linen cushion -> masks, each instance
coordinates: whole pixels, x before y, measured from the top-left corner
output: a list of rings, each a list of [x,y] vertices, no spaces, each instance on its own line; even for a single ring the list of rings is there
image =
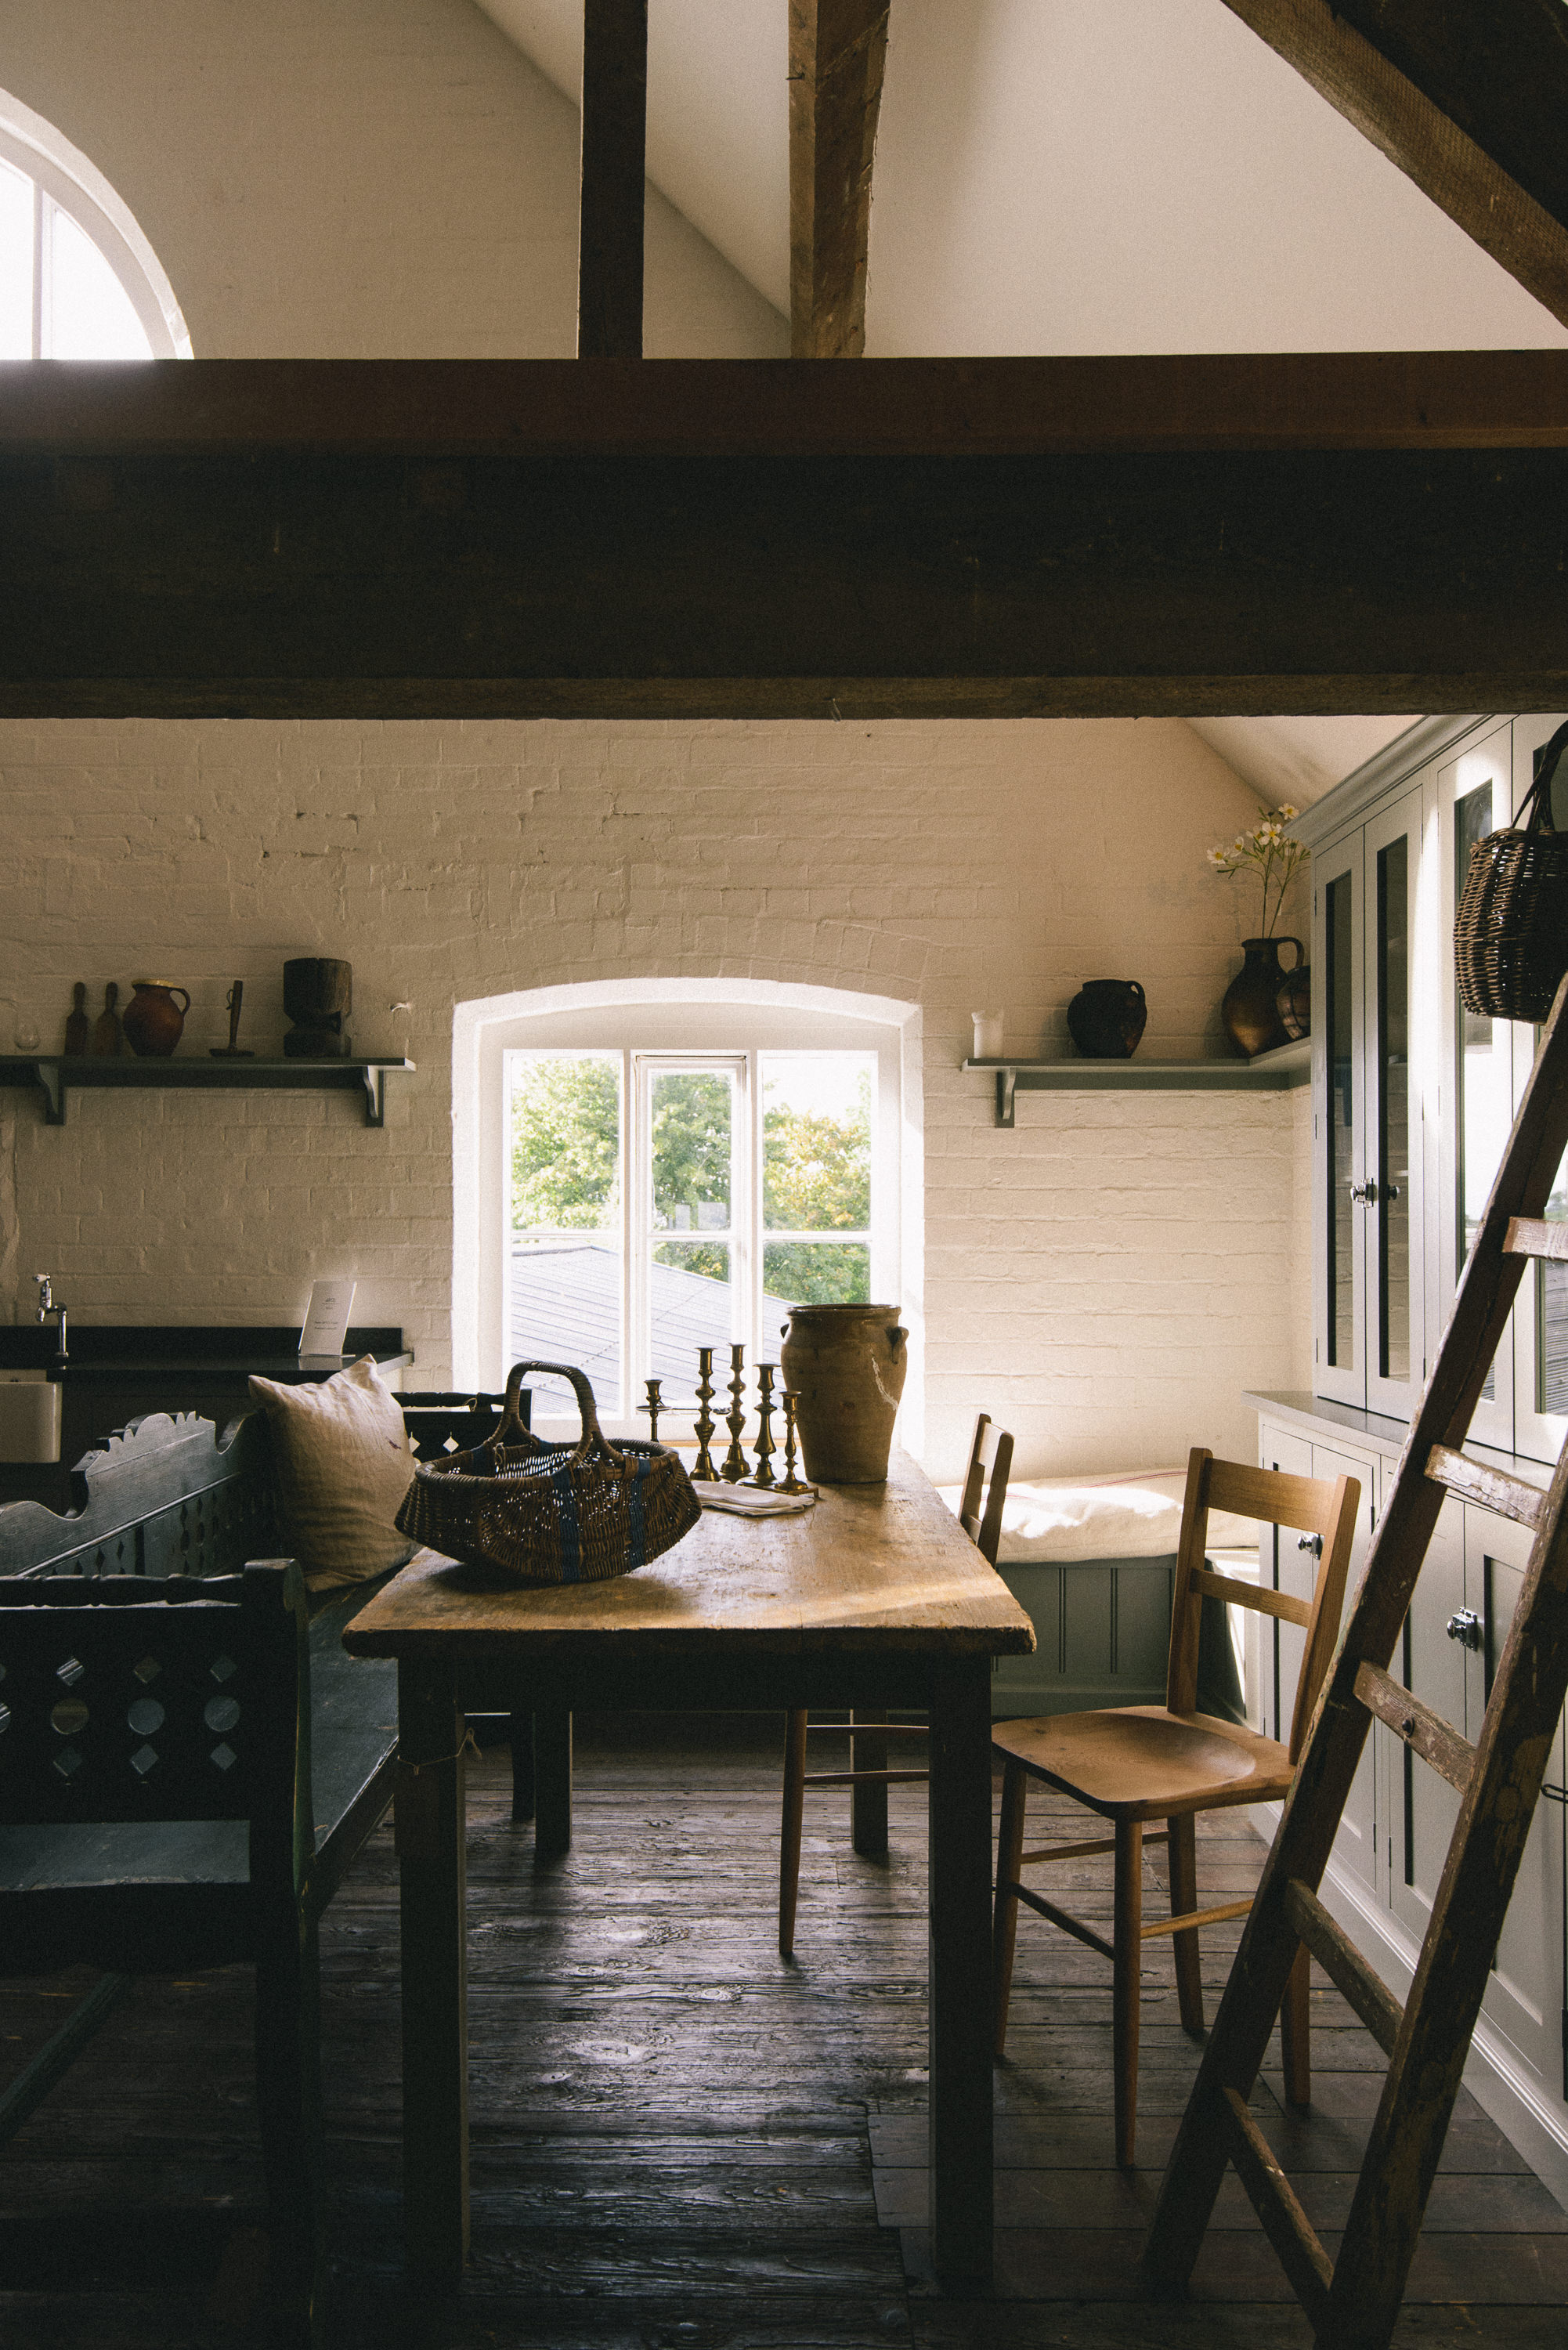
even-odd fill
[[[252,1400],[267,1411],[287,1542],[315,1592],[351,1584],[408,1563],[419,1546],[398,1531],[393,1521],[413,1479],[413,1460],[400,1407],[369,1357],[317,1383],[286,1386],[254,1375],[248,1380]]]
[[[1174,1554],[1178,1549],[1186,1477],[1186,1470],[1132,1472],[1096,1480],[1011,1482],[1003,1510],[998,1564],[1013,1565],[1147,1557]],[[1208,1529],[1208,1547],[1256,1549],[1258,1523],[1226,1512],[1211,1511]],[[957,1485],[940,1488],[943,1499],[957,1514],[962,1488]]]

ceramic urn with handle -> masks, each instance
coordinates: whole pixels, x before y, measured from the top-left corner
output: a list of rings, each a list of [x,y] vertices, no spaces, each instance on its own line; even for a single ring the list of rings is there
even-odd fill
[[[908,1370],[907,1333],[899,1325],[899,1308],[887,1305],[793,1305],[779,1357],[784,1387],[797,1395],[796,1419],[806,1477],[825,1483],[867,1483],[886,1480],[893,1428]]]
[[[122,1016],[123,1035],[136,1055],[144,1057],[166,1057],[172,1055],[181,1038],[191,999],[186,990],[173,983],[134,981],[132,997]]]

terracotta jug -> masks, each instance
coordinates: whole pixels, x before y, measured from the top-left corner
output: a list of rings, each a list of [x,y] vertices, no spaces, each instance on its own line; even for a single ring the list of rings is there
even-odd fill
[[[1292,1041],[1277,1007],[1277,998],[1289,975],[1279,961],[1280,947],[1289,944],[1295,949],[1297,968],[1305,961],[1300,939],[1288,937],[1243,940],[1244,965],[1225,992],[1220,1007],[1221,1020],[1237,1048],[1247,1059]]]
[[[1147,1024],[1147,1011],[1144,990],[1138,982],[1101,980],[1086,983],[1070,1003],[1066,1013],[1067,1027],[1079,1052],[1086,1057],[1129,1058],[1135,1051]]]
[[[133,983],[133,994],[122,1016],[123,1034],[133,1053],[141,1057],[167,1057],[172,1055],[180,1040],[191,1000],[186,990],[172,983],[140,981]]]
[[[873,1483],[886,1479],[894,1423],[908,1372],[907,1332],[898,1326],[899,1309],[887,1305],[794,1305],[783,1333],[780,1363],[784,1387],[798,1395],[797,1422],[806,1478],[829,1483]]]

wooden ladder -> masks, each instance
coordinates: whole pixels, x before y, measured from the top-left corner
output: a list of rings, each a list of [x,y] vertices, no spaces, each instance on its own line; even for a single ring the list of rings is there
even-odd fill
[[[1190,2277],[1228,2160],[1235,2166],[1323,2350],[1385,2350],[1397,2319],[1428,2199],[1568,1684],[1568,1447],[1546,1492],[1467,1458],[1460,1450],[1528,1261],[1568,1261],[1568,1225],[1540,1222],[1568,1139],[1568,980],[1559,990],[1530,1081],[1329,1677],[1325,1684],[1161,2188],[1144,2259],[1143,2287],[1157,2296],[1180,2293]],[[1336,2262],[1330,2261],[1248,2106],[1299,1945],[1305,1944],[1391,2060]],[[1374,1716],[1458,1790],[1462,1800],[1409,1996],[1403,2008],[1331,1918],[1317,1892]],[[1527,1575],[1475,1746],[1391,1677],[1387,1669],[1447,1492],[1534,1529]]]

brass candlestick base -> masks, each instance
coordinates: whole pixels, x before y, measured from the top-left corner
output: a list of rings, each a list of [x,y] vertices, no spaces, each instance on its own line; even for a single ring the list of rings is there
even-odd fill
[[[715,1391],[711,1382],[714,1348],[710,1347],[698,1348],[700,1377],[696,1390],[699,1402],[699,1412],[694,1424],[699,1448],[691,1473],[694,1479],[714,1482],[718,1475],[710,1449],[710,1440],[715,1432],[717,1424],[709,1413],[708,1407]]]
[[[730,1385],[732,1409],[725,1416],[732,1440],[719,1472],[722,1481],[738,1483],[746,1480],[748,1466],[741,1441],[745,1419],[743,1362],[743,1345],[732,1345],[732,1377]]]
[[[778,1482],[776,1490],[783,1493],[794,1495],[814,1492],[815,1489],[795,1475],[796,1448],[796,1412],[798,1399],[795,1391],[783,1389],[780,1398],[784,1419],[784,1476]]]
[[[771,1458],[774,1450],[771,1430],[771,1419],[774,1408],[773,1383],[776,1367],[770,1365],[757,1366],[759,1431],[755,1446],[755,1469],[750,1482],[760,1488],[773,1488],[778,1483],[771,1466]]]
[[[650,1422],[649,1433],[651,1441],[657,1443],[659,1440],[659,1415],[664,1408],[660,1392],[661,1379],[649,1378],[646,1382],[648,1402],[638,1408],[639,1413],[646,1413]]]

